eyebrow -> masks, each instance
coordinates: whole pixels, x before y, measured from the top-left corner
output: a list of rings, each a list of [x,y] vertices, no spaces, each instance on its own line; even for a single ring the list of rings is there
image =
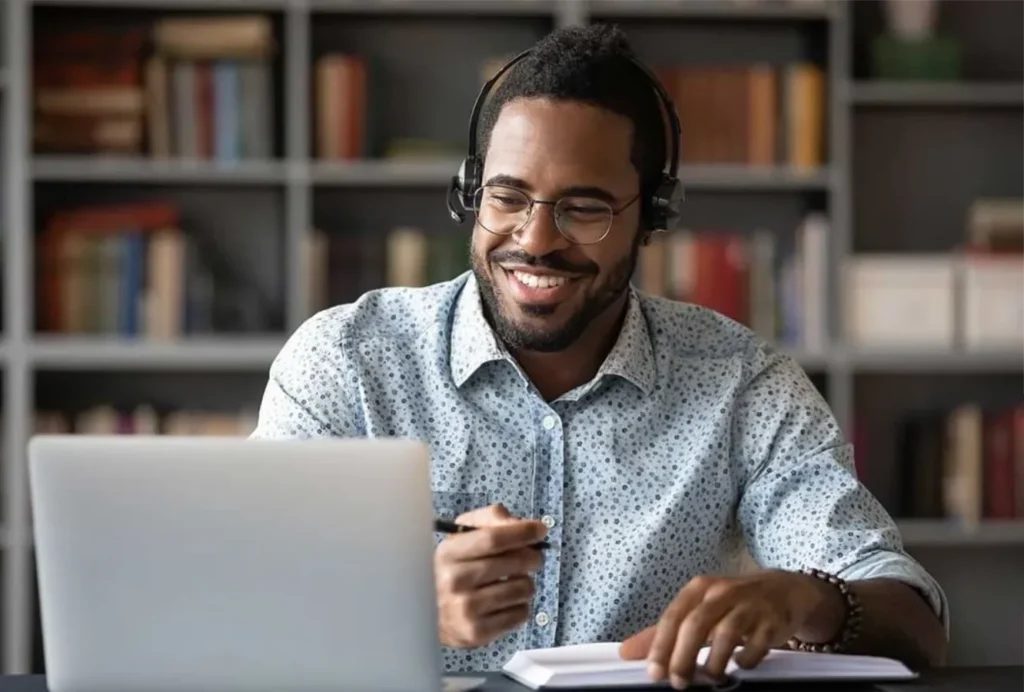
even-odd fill
[[[616,196],[606,189],[596,186],[582,186],[578,185],[564,188],[558,191],[558,197],[569,196],[578,196],[595,198],[614,205],[618,200]],[[485,184],[492,185],[500,185],[518,188],[528,192],[532,192],[532,187],[524,180],[511,175],[497,174],[488,179]]]

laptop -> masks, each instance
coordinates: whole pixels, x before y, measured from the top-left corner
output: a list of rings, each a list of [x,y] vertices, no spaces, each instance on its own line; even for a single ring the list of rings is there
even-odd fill
[[[117,436],[36,436],[29,442],[28,459],[46,671],[50,692],[419,692],[436,692],[443,687],[432,562],[434,547],[428,449],[416,441],[374,439],[274,441],[233,438]]]

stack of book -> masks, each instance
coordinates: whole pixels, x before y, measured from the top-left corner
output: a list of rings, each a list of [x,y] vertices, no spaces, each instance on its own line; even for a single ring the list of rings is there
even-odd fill
[[[826,78],[821,68],[811,63],[797,63],[781,66],[762,63],[727,65],[694,65],[662,66],[657,71],[658,77],[676,105],[682,130],[681,154],[683,162],[694,164],[787,165],[798,171],[814,171],[825,163],[826,154]]]
[[[637,285],[648,293],[705,306],[749,327],[771,341],[812,352],[821,352],[826,348],[827,325],[827,282],[829,219],[816,211],[806,216],[790,242],[779,233],[765,229],[749,234],[719,230],[688,229],[668,234],[656,234],[652,243],[642,249],[637,270]]]
[[[274,128],[271,59],[275,50],[271,24],[267,18],[257,15],[222,17],[178,17],[159,20],[153,30],[154,54],[147,59],[145,66],[147,129],[150,155],[160,158],[175,157],[231,163],[244,159],[263,159],[271,156]]]
[[[1024,519],[1024,403],[1013,405],[965,402],[955,407],[918,412],[905,419],[900,429],[897,454],[903,465],[902,470],[898,514],[903,517],[924,518],[947,518],[970,524],[985,520]]]
[[[419,227],[399,226],[385,233],[314,229],[306,234],[303,252],[306,279],[307,315],[330,305],[351,302],[367,291],[384,287],[418,287],[451,279],[469,269],[469,235],[457,232],[429,233]]]
[[[270,20],[258,15],[231,16],[184,16],[160,19],[151,28],[113,29],[87,29],[41,34],[34,47],[34,104],[33,139],[37,153],[101,153],[125,155],[147,154],[159,158],[175,157],[231,163],[246,158],[271,157],[274,126],[271,66],[274,44]]]
[[[265,330],[266,309],[255,290],[246,290],[220,271],[198,238],[183,232],[179,207],[171,202],[156,201],[128,204],[94,205],[60,211],[50,217],[37,242],[37,311],[39,330],[63,334],[115,335],[128,338],[175,339],[183,336],[230,331],[251,332]]]
[[[130,155],[142,153],[144,139],[144,83],[141,65],[147,37],[145,31],[99,30],[59,31],[39,36],[33,46],[33,142],[36,153],[113,154]]]

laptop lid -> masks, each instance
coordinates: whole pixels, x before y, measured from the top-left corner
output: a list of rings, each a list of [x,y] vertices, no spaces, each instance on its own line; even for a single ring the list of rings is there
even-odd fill
[[[272,441],[235,438],[102,436],[37,436],[28,445],[29,470],[45,658],[50,692],[283,692],[371,691],[436,692],[442,683],[432,562],[434,547],[428,449],[419,442],[375,439]]]

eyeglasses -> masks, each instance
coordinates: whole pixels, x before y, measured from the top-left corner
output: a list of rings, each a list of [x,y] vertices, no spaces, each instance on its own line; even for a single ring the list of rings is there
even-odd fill
[[[571,242],[584,245],[598,243],[608,235],[614,218],[639,198],[639,194],[616,210],[604,200],[582,196],[567,196],[554,201],[535,200],[523,191],[516,188],[500,185],[484,185],[476,191],[473,205],[478,223],[486,230],[497,235],[510,235],[516,233],[529,223],[535,206],[539,204],[553,205],[554,217],[559,232]]]

